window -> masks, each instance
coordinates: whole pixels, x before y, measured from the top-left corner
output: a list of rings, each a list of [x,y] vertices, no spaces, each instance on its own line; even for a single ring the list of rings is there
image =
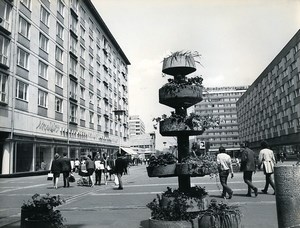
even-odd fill
[[[58,47],[56,47],[56,49],[55,56],[57,61],[62,63],[63,61],[63,50]]]
[[[99,115],[97,115],[97,125],[100,126],[101,124],[101,116]]]
[[[38,105],[46,108],[47,106],[47,93],[45,91],[39,90],[38,93]]]
[[[70,4],[72,9],[76,12],[77,12],[78,2],[78,0],[71,0],[71,4]]]
[[[83,40],[85,40],[85,30],[81,25],[80,27],[80,35]]]
[[[16,83],[16,98],[27,101],[28,88],[28,84],[25,84],[24,82],[17,80]]]
[[[85,68],[82,66],[80,66],[80,77],[84,79],[85,79]]]
[[[85,88],[84,87],[80,87],[80,98],[85,99]]]
[[[70,59],[70,73],[74,76],[76,76],[77,72],[77,61],[75,59],[71,58]]]
[[[70,30],[71,28],[75,34],[76,32],[77,34],[77,19],[73,16],[71,16]]]
[[[62,104],[63,100],[60,98],[56,97],[55,100],[55,111],[61,113],[62,113]]]
[[[24,19],[24,18],[20,16],[19,19],[19,33],[23,35],[25,37],[29,39],[29,36],[30,26],[29,22]]]
[[[42,6],[41,5],[40,16],[40,20],[47,26],[49,26],[49,19],[50,13]]]
[[[44,35],[41,33],[40,32],[39,43],[39,47],[46,52],[48,52],[48,38]]]
[[[57,10],[62,17],[64,17],[64,7],[65,7],[62,1],[63,0],[58,0],[57,3]]]
[[[0,35],[0,63],[4,64],[4,65],[8,66],[8,54],[9,40],[3,36]]]
[[[85,48],[84,47],[80,45],[80,57],[84,59],[85,59]]]
[[[8,76],[4,74],[0,73],[0,102],[7,103],[8,103],[7,99],[8,89],[8,84],[7,79],[8,81]]]
[[[80,118],[81,120],[85,120],[85,109],[84,108],[80,108]]]
[[[94,113],[90,111],[89,114],[90,119],[90,123],[94,123]]]
[[[97,97],[97,107],[100,108],[101,106],[101,98]]]
[[[60,87],[63,87],[63,74],[57,71],[56,70],[55,80],[55,84]]]
[[[72,36],[70,36],[70,50],[75,54],[78,52],[76,51],[77,49],[76,45],[77,47],[77,42],[75,38]]]
[[[93,104],[94,103],[93,98],[93,93],[89,92],[90,104]]]
[[[57,22],[56,27],[56,33],[57,37],[58,37],[63,40],[63,33],[64,29],[62,25],[61,24]]]
[[[76,105],[71,103],[70,106],[70,122],[77,123],[77,107]]]
[[[12,6],[7,2],[3,0],[1,0],[0,3],[0,16],[2,19],[1,25],[6,29],[9,30],[10,28],[10,16],[12,8]]]
[[[17,55],[17,64],[22,67],[26,69],[28,69],[28,65],[29,55],[27,52],[20,48],[18,48]]]
[[[31,1],[32,0],[20,0],[21,4],[22,2],[24,6],[25,5],[28,9],[30,9]]]
[[[41,61],[39,61],[39,70],[38,75],[43,78],[47,79],[48,77],[48,65]]]
[[[74,99],[77,99],[77,83],[75,81],[71,80],[70,81],[70,97]]]

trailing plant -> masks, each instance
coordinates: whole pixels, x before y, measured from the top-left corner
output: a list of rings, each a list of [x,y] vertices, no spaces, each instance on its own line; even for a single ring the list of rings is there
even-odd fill
[[[190,155],[186,157],[181,160],[181,164],[189,164],[189,172],[192,174],[200,173],[203,172],[203,174],[208,174],[212,177],[213,177],[218,174],[218,165],[216,161],[216,156],[214,155],[202,155],[198,156],[191,153]]]
[[[180,58],[185,57],[185,58],[188,62],[190,58],[193,58],[196,63],[201,64],[200,61],[194,59],[200,59],[201,55],[196,51],[177,51],[175,52],[170,52],[172,53],[164,58],[165,59],[170,58],[171,60],[171,64],[174,60],[175,61]]]
[[[166,93],[171,94],[175,94],[181,90],[187,87],[187,86],[191,86],[202,87],[202,83],[203,79],[204,78],[197,76],[193,77],[189,77],[191,78],[185,77],[176,77],[173,79],[168,79],[168,83],[165,84],[161,89],[165,91]]]
[[[212,199],[208,209],[202,212],[200,212],[199,217],[199,224],[204,216],[208,216],[215,219],[214,220],[215,222],[216,220],[218,224],[214,224],[217,225],[214,227],[227,228],[237,227],[241,222],[241,220],[242,214],[237,205],[229,205],[223,202],[219,203],[218,204],[216,199]],[[234,225],[233,224],[237,225],[237,226],[232,226]]]
[[[153,167],[165,165],[171,164],[175,164],[176,163],[178,159],[171,153],[168,152],[168,153],[161,154],[157,156],[154,155],[150,157],[149,162],[149,167]]]
[[[190,130],[197,129],[198,131],[199,127],[202,131],[204,131],[209,128],[213,128],[218,127],[220,123],[220,119],[219,117],[215,117],[211,115],[206,115],[204,116],[193,113],[190,113],[190,115],[185,115],[185,113],[176,114],[173,110],[170,117],[164,119],[170,119],[172,124],[179,124],[183,123],[186,125],[186,129],[192,129]],[[156,130],[157,128],[157,124],[164,118],[158,117],[157,118],[153,118],[153,121],[155,121],[154,125],[153,125]]]
[[[48,192],[46,195],[42,196],[41,195],[36,193],[31,198],[31,199],[26,202],[25,201],[21,207],[21,209],[22,209],[27,211],[29,221],[30,220],[39,220],[46,221],[51,227],[60,228],[64,227],[63,223],[65,219],[62,216],[60,211],[58,210],[54,210],[54,207],[56,207],[65,203],[65,200],[60,197],[59,195],[55,196],[51,196]]]
[[[157,198],[154,198],[152,202],[151,202],[146,205],[151,211],[151,215],[152,219],[168,221],[174,221],[191,220],[195,218],[196,218],[198,213],[192,212],[187,212],[188,207],[189,209],[188,203],[186,199],[181,197],[175,197],[173,202],[171,203],[173,204],[169,203],[164,207],[162,205],[162,200],[159,194],[157,194]]]
[[[162,196],[171,197],[180,197],[185,199],[196,198],[201,198],[204,196],[208,195],[208,194],[205,189],[205,187],[201,188],[203,187],[197,186],[193,186],[195,187],[191,187],[188,191],[183,192],[178,189],[173,189],[169,187],[167,187],[167,191],[163,192],[162,195]]]

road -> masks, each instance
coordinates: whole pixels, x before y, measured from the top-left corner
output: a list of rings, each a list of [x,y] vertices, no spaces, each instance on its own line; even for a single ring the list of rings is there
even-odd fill
[[[66,219],[65,223],[68,227],[79,228],[103,228],[110,227],[115,228],[119,227],[126,228],[147,228],[150,215],[150,211],[145,205],[150,202],[160,193],[166,190],[168,186],[174,188],[178,188],[177,177],[167,178],[148,178],[145,165],[131,167],[129,174],[124,176],[124,190],[114,190],[114,183],[111,181],[106,185],[90,187],[77,186],[74,182],[70,188],[62,188],[62,177],[60,177],[58,189],[53,189],[51,181],[46,181],[46,176],[37,176],[13,178],[0,178],[0,227],[19,227],[20,223],[20,208],[23,202],[27,200],[35,193],[43,194],[48,193],[61,195],[67,202],[58,208]],[[270,194],[259,194],[258,197],[244,197],[247,191],[247,187],[242,178],[242,173],[236,173],[233,179],[229,179],[229,186],[233,189],[234,195],[232,199],[226,201],[230,204],[239,205],[243,215],[242,220],[243,226],[246,228],[258,227],[263,228],[277,228],[276,200],[272,189],[269,190]],[[206,176],[191,179],[192,185],[196,184],[206,188],[211,198],[215,198],[219,201],[225,200],[220,198],[221,192],[220,193],[221,185],[217,179]],[[260,171],[253,175],[253,183],[261,190],[264,185],[264,174]],[[79,177],[75,176],[77,181]]]

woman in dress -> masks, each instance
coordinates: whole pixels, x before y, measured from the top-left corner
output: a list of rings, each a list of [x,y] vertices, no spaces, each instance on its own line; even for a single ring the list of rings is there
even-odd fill
[[[57,189],[58,181],[60,175],[61,169],[61,164],[59,160],[60,157],[58,153],[57,152],[54,156],[54,161],[53,159],[51,167],[51,171],[53,174],[53,185],[55,189]]]
[[[262,149],[260,150],[259,157],[259,161],[260,167],[263,166],[263,168],[265,176],[266,181],[264,189],[261,191],[265,194],[267,194],[269,185],[271,185],[274,191],[274,195],[275,193],[275,185],[272,179],[271,175],[272,175],[274,171],[274,167],[276,162],[275,158],[274,153],[269,147],[268,143],[266,141],[262,141],[261,144]]]

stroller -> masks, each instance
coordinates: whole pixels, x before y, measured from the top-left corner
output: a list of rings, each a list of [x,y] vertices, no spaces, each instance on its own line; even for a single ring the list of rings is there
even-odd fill
[[[91,186],[90,178],[86,169],[82,167],[83,165],[78,169],[78,173],[80,177],[81,178],[77,181],[77,185],[80,186]]]

